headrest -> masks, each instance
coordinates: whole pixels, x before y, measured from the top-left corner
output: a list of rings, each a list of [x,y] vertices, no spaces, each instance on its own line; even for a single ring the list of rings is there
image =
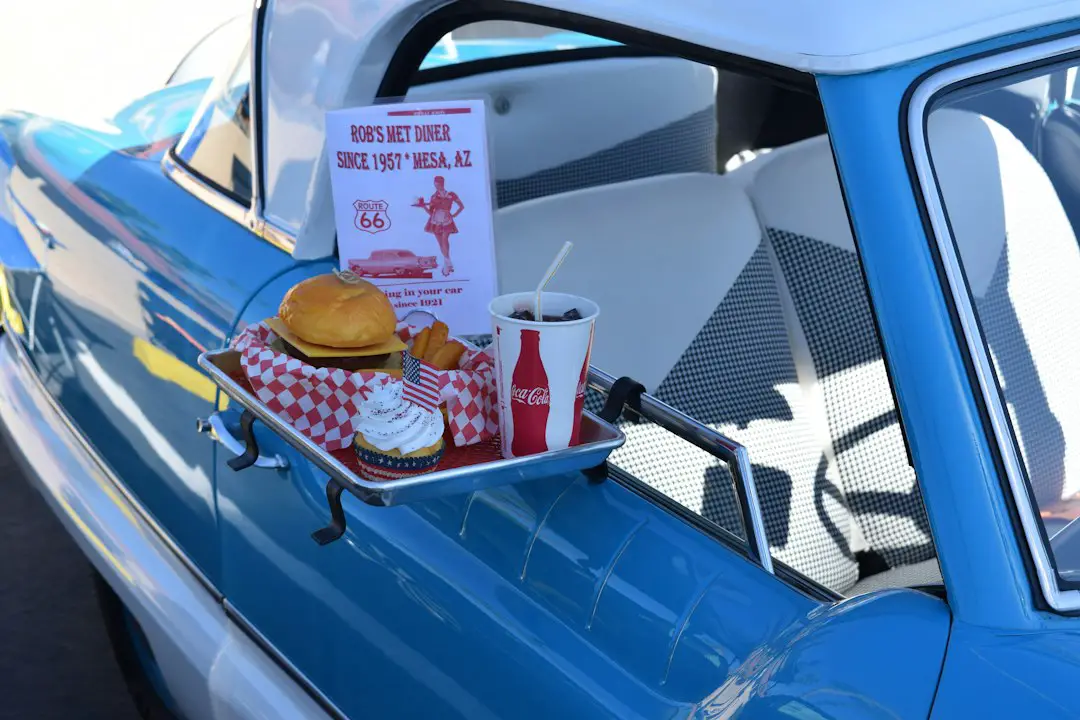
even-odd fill
[[[406,98],[411,101],[440,100],[486,97],[493,111],[489,114],[494,176],[500,180],[520,178],[591,155],[711,108],[715,107],[716,69],[680,58],[646,57],[642,58],[606,58],[574,62],[572,68],[565,63],[509,69],[412,87]]]
[[[811,238],[847,250],[854,250],[849,221],[840,186],[829,140],[826,136],[818,136],[768,154],[749,164],[748,171],[757,163],[761,162],[749,186],[749,192],[764,226]]]

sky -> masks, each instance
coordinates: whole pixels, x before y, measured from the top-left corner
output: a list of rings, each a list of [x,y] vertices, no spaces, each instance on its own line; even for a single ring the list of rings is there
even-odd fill
[[[0,110],[21,109],[61,118],[106,117],[142,93],[162,86],[189,48],[214,27],[230,17],[252,11],[253,0],[0,0]]]

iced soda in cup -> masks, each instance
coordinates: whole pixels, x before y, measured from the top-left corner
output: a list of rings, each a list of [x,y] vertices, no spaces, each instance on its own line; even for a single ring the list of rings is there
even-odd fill
[[[595,323],[600,308],[593,302],[577,296],[544,291],[541,304],[543,319],[534,317],[535,291],[498,296],[488,306],[492,316],[502,455],[507,458],[517,457],[570,447],[578,443]]]

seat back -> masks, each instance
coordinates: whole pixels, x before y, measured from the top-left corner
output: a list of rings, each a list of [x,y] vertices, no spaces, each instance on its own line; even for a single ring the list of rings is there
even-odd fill
[[[717,74],[714,68],[678,58],[624,57],[548,64],[483,73],[412,87],[406,98],[411,101],[486,98],[490,101],[489,126],[493,172],[499,206],[577,189],[655,175],[686,172],[711,172],[716,170],[716,118],[715,105]],[[560,113],[550,112],[557,105]]]
[[[529,289],[565,239],[573,239],[575,249],[553,282],[552,289],[588,296],[600,305],[592,363],[610,373],[635,377],[659,398],[748,447],[772,552],[777,558],[827,586],[842,592],[856,581],[857,569],[850,552],[851,521],[836,483],[825,473],[820,444],[814,440],[807,401],[800,389],[772,267],[752,206],[742,189],[722,175],[686,174],[649,178],[546,197],[500,210],[496,215],[497,263],[503,292]],[[627,444],[612,456],[613,463],[687,507],[737,534],[742,533],[730,476],[721,462],[654,426],[626,424]]]
[[[809,392],[821,398],[825,416],[820,424],[831,468],[839,477],[845,497],[867,545],[891,566],[918,563],[933,557],[934,551],[919,488],[908,458],[848,220],[828,139],[823,136],[795,144],[750,163],[749,191],[774,259],[781,295],[785,298],[795,357],[802,358],[802,381]]]
[[[1071,223],[1075,228],[1080,221],[1080,110],[1066,102],[1052,109],[1045,117],[1042,124],[1039,144],[1044,167],[1063,205]]]
[[[976,309],[1037,500],[1043,508],[1080,491],[1080,443],[1067,441],[1080,437],[1080,253],[1072,226],[1045,171],[1022,143],[997,122],[970,112],[939,110],[930,115],[928,135],[937,176]]]

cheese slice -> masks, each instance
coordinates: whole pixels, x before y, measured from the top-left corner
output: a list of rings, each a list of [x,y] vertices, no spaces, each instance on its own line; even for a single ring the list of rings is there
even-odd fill
[[[387,340],[378,344],[355,348],[337,348],[313,344],[303,340],[289,330],[279,317],[272,317],[265,321],[273,332],[301,352],[311,358],[358,357],[375,356],[404,351],[406,346],[397,335],[393,335]]]

